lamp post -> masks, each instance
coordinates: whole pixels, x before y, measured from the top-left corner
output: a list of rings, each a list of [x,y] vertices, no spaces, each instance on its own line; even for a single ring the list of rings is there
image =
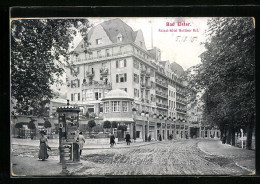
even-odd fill
[[[167,130],[167,120],[166,122],[167,118],[168,117],[164,116],[165,124],[165,139],[168,139]]]
[[[137,112],[135,108],[132,109],[134,117],[133,115],[134,119],[133,128],[133,138],[135,143],[136,137],[136,112]]]
[[[146,141],[145,136],[145,121],[144,119],[143,130],[143,136],[142,134],[143,138],[143,141]],[[142,111],[141,114],[142,117],[146,116],[145,115],[144,111]]]
[[[150,113],[146,112],[147,122],[147,131],[146,140],[147,142],[147,138],[149,137],[149,114]]]

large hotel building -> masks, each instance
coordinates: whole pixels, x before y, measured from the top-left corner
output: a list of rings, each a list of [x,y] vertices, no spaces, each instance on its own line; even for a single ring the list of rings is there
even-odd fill
[[[67,94],[67,99],[70,99],[70,103],[78,105],[83,115],[87,112],[92,113],[102,122],[108,120],[112,122],[115,121],[119,124],[123,124],[127,125],[132,138],[135,131],[136,138],[145,139],[149,134],[152,139],[157,140],[160,134],[163,139],[167,139],[171,134],[175,137],[183,138],[190,134],[187,120],[186,97],[186,91],[184,83],[179,76],[183,71],[182,67],[176,63],[171,63],[168,61],[161,61],[161,51],[155,47],[149,50],[146,47],[142,31],[140,30],[135,31],[120,19],[113,19],[102,23],[94,27],[89,31],[87,42],[83,39],[74,50],[71,55],[71,60],[72,68],[68,66],[66,70]],[[124,116],[124,112],[128,112],[128,115]]]

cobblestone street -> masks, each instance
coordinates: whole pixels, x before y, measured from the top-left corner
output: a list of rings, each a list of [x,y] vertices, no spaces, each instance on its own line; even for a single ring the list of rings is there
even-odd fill
[[[83,166],[80,170],[74,173],[76,175],[247,175],[252,173],[251,170],[254,169],[254,151],[246,150],[220,144],[220,141],[216,140],[179,140],[177,141],[166,141],[139,147],[134,147],[124,148],[98,149],[84,150],[81,159]],[[21,172],[18,167],[22,162],[23,158],[28,157],[33,158],[37,161],[38,147],[14,145],[13,148],[12,156],[15,160],[14,173]],[[50,159],[56,160],[55,164],[58,165],[58,150],[49,151]],[[247,167],[241,167],[237,163],[240,161],[247,161]],[[37,167],[41,164],[44,166],[46,162],[37,162]],[[26,163],[24,163],[24,168],[26,168]]]

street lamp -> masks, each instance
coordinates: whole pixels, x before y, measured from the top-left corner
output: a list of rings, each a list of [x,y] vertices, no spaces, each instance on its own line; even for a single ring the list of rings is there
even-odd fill
[[[147,122],[147,131],[146,140],[147,142],[147,138],[149,137],[149,114],[150,113],[146,112]]]
[[[134,107],[132,110],[134,115],[134,119],[133,130],[133,138],[135,142],[136,139],[136,113],[137,111]]]
[[[168,116],[164,115],[165,125],[165,135],[166,133],[165,139],[168,139],[167,130],[167,123],[166,119],[167,121],[167,117]]]

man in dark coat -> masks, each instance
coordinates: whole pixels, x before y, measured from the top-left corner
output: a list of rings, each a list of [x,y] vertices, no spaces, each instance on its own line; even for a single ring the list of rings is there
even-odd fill
[[[127,133],[125,138],[128,146],[129,145],[130,145],[131,140],[130,139],[130,135],[131,134]]]
[[[113,133],[110,137],[110,147],[114,146],[115,142],[115,137]]]

